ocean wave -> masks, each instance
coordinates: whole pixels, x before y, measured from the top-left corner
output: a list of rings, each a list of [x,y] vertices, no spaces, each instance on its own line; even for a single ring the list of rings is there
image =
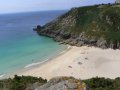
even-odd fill
[[[38,65],[39,64],[41,63],[33,63],[31,64],[30,64],[24,67],[25,68],[27,68]]]
[[[4,77],[6,75],[4,74],[0,74],[0,79]]]
[[[66,52],[64,51],[63,50],[60,54],[60,55]]]
[[[56,57],[52,57],[50,58],[48,60],[48,58],[45,60],[40,62],[34,63],[29,64],[24,67],[25,68],[29,68],[34,66],[39,65],[45,62],[54,58]],[[65,50],[61,52],[57,55],[56,56],[60,55],[66,52],[66,50]],[[68,45],[67,50],[71,48],[72,47]]]
[[[59,53],[60,55],[66,52],[66,50],[63,51]],[[67,50],[68,50],[72,47],[68,45]]]
[[[67,49],[70,49],[71,47],[72,46],[68,45]]]
[[[23,68],[29,68],[43,63],[47,61],[49,59],[45,59],[47,60],[35,63],[28,64],[28,65]]]

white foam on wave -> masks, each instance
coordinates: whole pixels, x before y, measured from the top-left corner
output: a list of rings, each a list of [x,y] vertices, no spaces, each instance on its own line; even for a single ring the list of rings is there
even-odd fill
[[[71,47],[69,44],[67,49],[70,49]]]
[[[32,63],[27,65],[27,66],[25,66],[24,68],[29,68],[37,65],[39,65],[49,60],[49,59],[52,59],[52,58],[46,59],[47,60],[41,61],[42,62]],[[65,50],[61,52],[58,55],[60,55],[66,52],[66,50]],[[70,49],[72,47],[68,45],[67,49]],[[53,58],[54,58],[54,57]]]
[[[28,68],[41,64],[47,61],[48,59],[45,60],[45,61],[34,63],[29,64],[23,68]]]
[[[66,52],[66,50],[63,51],[59,53],[60,55]],[[71,48],[72,47],[68,45],[67,50]]]
[[[4,74],[0,74],[0,79],[4,77],[6,75]]]
[[[38,65],[39,64],[41,63],[33,63],[31,64],[30,64],[24,67],[25,68],[27,68]]]
[[[61,54],[65,53],[65,51],[63,51],[59,54]]]

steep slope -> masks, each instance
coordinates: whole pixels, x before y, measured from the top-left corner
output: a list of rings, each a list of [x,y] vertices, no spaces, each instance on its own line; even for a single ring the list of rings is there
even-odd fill
[[[119,45],[120,39],[120,9],[119,4],[106,4],[108,5],[101,4],[103,5],[85,6],[87,7],[74,8],[65,14],[59,17],[53,21],[41,27],[42,26],[39,26],[35,29],[33,30],[36,30],[38,34],[48,36],[54,38],[54,40],[62,42],[67,44],[79,46],[86,45],[92,45],[103,48],[112,48],[117,49],[115,48],[120,48],[120,43]]]
[[[44,85],[37,88],[34,90],[89,90],[91,89],[87,88],[87,86],[85,85],[86,84],[81,81],[77,79],[70,77],[56,77],[58,78],[54,78],[49,81],[49,82]]]
[[[89,88],[87,87],[85,83],[84,83],[80,80],[76,79],[72,77],[58,77],[54,78],[47,82],[47,80],[45,79],[35,77],[27,76],[20,76],[22,77],[15,75],[15,76],[12,80],[11,78],[3,80],[0,80],[0,90],[89,90]]]

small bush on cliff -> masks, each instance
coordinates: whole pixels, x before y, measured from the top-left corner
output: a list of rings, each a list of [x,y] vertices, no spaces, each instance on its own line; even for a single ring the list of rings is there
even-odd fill
[[[89,88],[90,86],[91,90],[120,90],[120,78],[112,79],[108,79],[96,77],[97,78],[87,79],[89,80],[84,80],[84,81],[88,86]]]
[[[11,78],[3,80],[0,80],[0,90],[7,90],[5,89],[10,90],[25,90],[28,86],[28,85],[32,84],[31,85],[37,82],[41,84],[42,85],[46,83],[48,81],[45,79],[40,78],[29,76],[19,76],[15,75],[15,76],[12,80]]]
[[[37,34],[48,36],[53,38],[57,41],[64,42],[71,45],[71,41],[76,43],[72,43],[72,45],[80,46],[82,45],[94,45],[103,48],[109,48],[120,49],[120,13],[120,4],[102,4],[100,5],[86,6],[82,7],[74,8],[69,11],[55,20],[51,21],[53,22],[48,23],[41,28],[43,29],[38,30]],[[65,35],[66,37],[66,34],[69,35],[69,38],[64,38]],[[92,42],[92,44],[91,43],[91,40],[93,40],[96,42]],[[101,38],[103,39],[105,40],[101,40]]]

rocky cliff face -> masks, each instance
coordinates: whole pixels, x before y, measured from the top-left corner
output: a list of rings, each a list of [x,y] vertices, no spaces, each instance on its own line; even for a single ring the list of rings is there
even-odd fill
[[[40,35],[44,35],[50,37],[51,37],[55,40],[63,43],[78,46],[88,45],[91,46],[96,46],[102,48],[109,48],[120,49],[120,43],[119,45],[120,39],[120,12],[119,14],[120,10],[119,4],[106,4],[108,5],[103,4],[102,5],[88,6],[84,7],[76,8],[71,9],[70,11],[54,20],[51,22],[41,27],[42,26],[39,26],[35,29],[34,30]]]
[[[45,80],[47,79],[42,79],[40,76],[40,78],[28,76],[19,76],[15,75],[15,77],[11,79],[11,78],[6,79],[2,80],[0,80],[0,90],[88,90],[90,89],[86,86],[85,82],[84,84],[81,80],[76,79],[72,77],[58,77],[54,78],[49,81]]]
[[[86,87],[88,86],[84,85],[86,84],[81,81],[77,79],[70,77],[59,77],[51,79],[47,84],[46,82],[46,84],[39,87],[34,90],[88,90],[90,89]]]

